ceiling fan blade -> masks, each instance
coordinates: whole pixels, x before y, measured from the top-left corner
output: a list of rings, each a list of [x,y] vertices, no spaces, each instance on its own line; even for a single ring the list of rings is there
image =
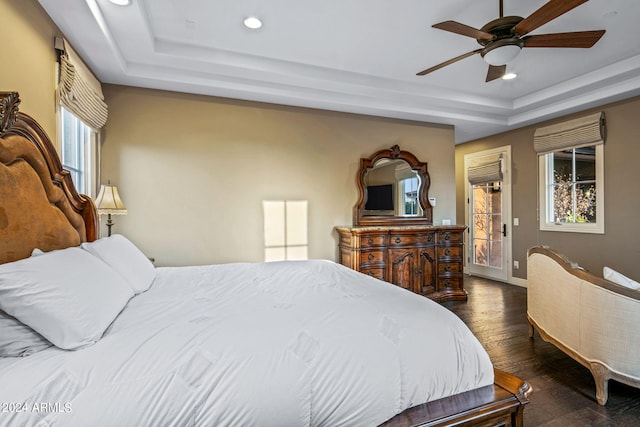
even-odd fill
[[[549,0],[547,3],[514,26],[513,30],[518,35],[522,36],[545,24],[563,14],[588,1],[589,0]]]
[[[476,39],[485,40],[493,40],[494,36],[491,34],[455,21],[450,20],[435,24],[431,27],[455,33],[461,35],[471,37]]]
[[[432,72],[461,60],[480,52],[483,49],[479,49],[463,54],[444,62],[430,68],[424,70],[416,74],[418,76],[422,76]]]
[[[527,36],[523,38],[524,43],[524,47],[535,47],[558,48],[590,48],[600,39],[605,32],[605,30],[598,30],[594,31],[587,31],[563,33],[548,34]]]
[[[506,69],[506,65],[502,65],[498,66],[490,65],[488,71],[487,76],[485,81],[488,82],[500,78],[505,75]]]

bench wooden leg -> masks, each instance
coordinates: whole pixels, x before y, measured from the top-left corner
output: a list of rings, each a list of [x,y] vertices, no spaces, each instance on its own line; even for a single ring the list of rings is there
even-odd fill
[[[590,363],[590,370],[594,378],[595,383],[596,387],[596,396],[597,402],[601,405],[605,405],[608,399],[608,383],[610,376],[607,368],[599,363]]]

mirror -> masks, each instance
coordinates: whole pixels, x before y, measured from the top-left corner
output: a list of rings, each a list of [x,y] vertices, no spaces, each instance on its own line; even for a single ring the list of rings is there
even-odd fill
[[[359,192],[359,198],[354,208],[354,225],[432,224],[432,208],[428,201],[428,190],[430,182],[426,164],[419,161],[412,153],[400,150],[399,145],[395,145],[389,149],[378,151],[368,158],[360,158],[360,166],[356,180]]]

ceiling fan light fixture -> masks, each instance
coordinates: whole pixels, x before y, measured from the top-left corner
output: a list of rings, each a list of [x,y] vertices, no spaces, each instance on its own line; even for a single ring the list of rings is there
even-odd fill
[[[521,50],[524,42],[517,38],[498,40],[490,44],[482,50],[481,55],[483,58],[489,65],[498,66],[507,64],[517,57]]]
[[[130,0],[108,0],[112,3],[116,5],[123,6],[125,6],[130,4]]]
[[[511,80],[516,78],[518,74],[511,72],[503,75],[502,78],[504,80]]]

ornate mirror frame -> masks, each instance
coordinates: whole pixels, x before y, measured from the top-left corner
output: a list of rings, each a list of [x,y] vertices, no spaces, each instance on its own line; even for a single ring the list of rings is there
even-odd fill
[[[356,183],[359,193],[358,200],[353,209],[353,220],[354,226],[407,225],[432,225],[432,207],[428,200],[428,190],[430,186],[430,177],[428,173],[426,162],[420,162],[414,154],[406,151],[401,151],[398,145],[394,145],[389,149],[385,149],[378,151],[368,158],[361,158],[360,163],[359,170],[356,177]],[[423,212],[422,216],[399,216],[377,215],[364,215],[366,200],[367,202],[367,188],[365,182],[365,176],[368,170],[372,169],[378,161],[383,159],[398,160],[403,160],[408,163],[412,170],[414,170],[420,178],[420,186],[418,190],[418,200]]]

